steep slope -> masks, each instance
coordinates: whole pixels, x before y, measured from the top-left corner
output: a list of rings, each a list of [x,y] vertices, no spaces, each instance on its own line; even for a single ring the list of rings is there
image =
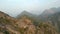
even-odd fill
[[[12,17],[7,14],[0,11],[0,23],[4,24],[2,23],[7,24],[12,24],[12,25],[18,20]]]
[[[25,16],[23,17],[17,21],[16,25],[17,23],[17,25],[20,29],[20,33],[23,34],[35,34],[36,29],[35,26],[34,24],[33,26],[33,22],[27,17]]]
[[[53,8],[45,10],[44,9],[43,13],[38,16],[38,18],[43,18],[41,19],[45,21],[46,19],[47,21],[48,16],[52,15],[57,12],[58,12],[57,9],[59,8]]]
[[[47,23],[40,23],[38,27],[37,26],[37,30],[38,34],[58,34],[56,29],[50,24],[46,22]]]
[[[47,17],[48,17],[48,16],[53,14],[57,12],[60,12],[60,7],[56,8],[53,8],[45,10],[44,10],[42,14],[38,16]]]
[[[12,18],[14,17],[11,17],[7,14],[0,11],[0,29],[1,27],[0,32],[4,34],[8,34],[17,33],[15,32],[16,30],[14,24],[16,21],[16,19]],[[15,29],[15,30],[14,31],[14,29]]]
[[[51,10],[47,11],[45,11],[37,18],[40,18],[41,21],[52,23],[53,27],[54,25],[59,31],[60,27],[60,22],[59,24],[60,20],[59,22],[60,18],[60,9],[59,11],[60,8],[52,8],[50,9],[54,11],[49,11]]]
[[[32,14],[26,11],[24,11],[20,14],[16,18],[20,19],[21,17],[27,16],[27,18],[31,19],[31,20],[33,20],[35,23],[34,24],[37,25],[38,23],[36,23],[36,22],[38,22],[38,19],[37,19],[38,15]],[[35,21],[37,21],[35,22]]]
[[[58,34],[57,30],[54,28],[54,26],[48,23],[42,23],[44,22],[38,24],[40,25],[37,26],[33,25],[33,21],[28,18],[28,17],[25,16],[23,17],[17,21],[16,25],[17,23],[17,25],[20,29],[20,33],[23,34]]]
[[[51,25],[44,23],[46,24],[43,23],[42,25],[41,23],[37,26],[36,26],[32,23],[35,21],[31,20],[28,16],[23,16],[19,19],[14,18],[6,14],[7,13],[0,12],[0,34],[58,34],[58,33],[55,28],[52,27],[55,27]]]
[[[51,23],[55,26],[59,29],[60,32],[60,12],[58,12],[54,14],[49,17],[48,16],[48,21],[53,22]]]

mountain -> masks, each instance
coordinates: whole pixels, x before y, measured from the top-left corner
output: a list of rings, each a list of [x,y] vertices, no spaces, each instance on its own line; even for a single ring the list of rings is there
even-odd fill
[[[58,12],[48,17],[48,21],[51,21],[54,26],[56,26],[59,30],[60,32],[60,12]]]
[[[57,12],[60,12],[60,7],[56,8],[53,8],[42,11],[44,12],[40,15],[43,16],[47,16],[53,14]]]
[[[0,34],[12,34],[12,33],[15,33],[15,31],[17,32],[16,30],[18,29],[15,29],[15,25],[14,25],[17,20],[18,20],[12,17],[11,17],[7,14],[2,12],[2,11],[0,11]],[[15,30],[14,30],[15,29]]]
[[[36,18],[37,16],[37,15],[29,13],[30,12],[24,11],[22,13],[17,16],[17,18],[24,17],[22,16],[27,16],[32,18]]]
[[[42,14],[38,16],[39,19],[44,22],[48,22],[52,24],[54,26],[60,31],[60,22],[59,24],[60,20],[59,22],[60,18],[60,7],[58,8],[52,8],[48,10],[45,10]]]
[[[33,14],[26,11],[24,11],[15,18],[18,18],[19,19],[23,17],[26,17],[30,19],[34,22],[34,25],[38,25],[38,21],[40,20],[37,19],[38,15]]]
[[[42,11],[44,12],[37,17],[41,19],[42,17],[42,20],[45,20],[43,21],[47,20],[48,17],[58,12],[60,12],[60,7],[58,8],[53,8]]]
[[[0,13],[0,34],[58,34],[57,30],[54,28],[55,27],[48,23],[43,23],[43,22],[38,24],[38,26],[35,26],[33,23],[34,20],[29,19],[29,17],[24,15],[25,16],[23,16],[19,19],[12,17],[5,13],[1,12]],[[25,13],[25,12],[24,11],[24,13]]]
[[[48,23],[42,23],[44,22],[40,23],[38,24],[40,25],[36,26],[33,24],[33,20],[29,19],[29,18],[25,16],[20,19],[19,20],[16,24],[18,24],[18,28],[19,26],[22,32],[20,33],[25,34],[58,34],[57,30],[54,28],[55,27]]]

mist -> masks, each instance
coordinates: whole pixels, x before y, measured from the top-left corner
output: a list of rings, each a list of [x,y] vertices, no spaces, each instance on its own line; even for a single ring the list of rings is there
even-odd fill
[[[28,12],[32,13],[33,14],[37,14],[37,15],[42,13],[45,9],[47,9],[55,7],[60,7],[60,0],[0,0],[0,11],[4,12],[14,17],[16,16],[25,10]]]

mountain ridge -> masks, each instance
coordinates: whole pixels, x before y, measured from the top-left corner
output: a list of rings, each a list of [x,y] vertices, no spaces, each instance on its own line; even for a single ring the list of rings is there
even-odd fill
[[[60,22],[59,24],[60,21],[59,22],[58,19],[60,20],[59,15],[60,15],[60,12],[54,13],[53,15],[53,13],[50,15],[47,15],[47,17],[43,16],[46,15],[43,13],[41,13],[45,15],[42,16],[37,16],[28,12],[23,12],[17,16],[17,18],[12,17],[7,14],[6,16],[6,13],[4,13],[0,12],[0,26],[1,30],[0,28],[0,33],[7,34],[58,34],[60,32],[58,31],[60,27]],[[51,12],[47,13],[49,14]],[[57,31],[57,29],[58,29],[58,30]]]

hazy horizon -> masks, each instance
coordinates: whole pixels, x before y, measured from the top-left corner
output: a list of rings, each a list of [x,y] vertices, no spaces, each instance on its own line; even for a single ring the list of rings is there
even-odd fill
[[[21,13],[21,12],[25,10],[29,12],[34,14],[38,14],[42,13],[45,9],[47,9],[55,7],[60,7],[60,0],[0,0],[0,11],[2,11],[14,17]]]

